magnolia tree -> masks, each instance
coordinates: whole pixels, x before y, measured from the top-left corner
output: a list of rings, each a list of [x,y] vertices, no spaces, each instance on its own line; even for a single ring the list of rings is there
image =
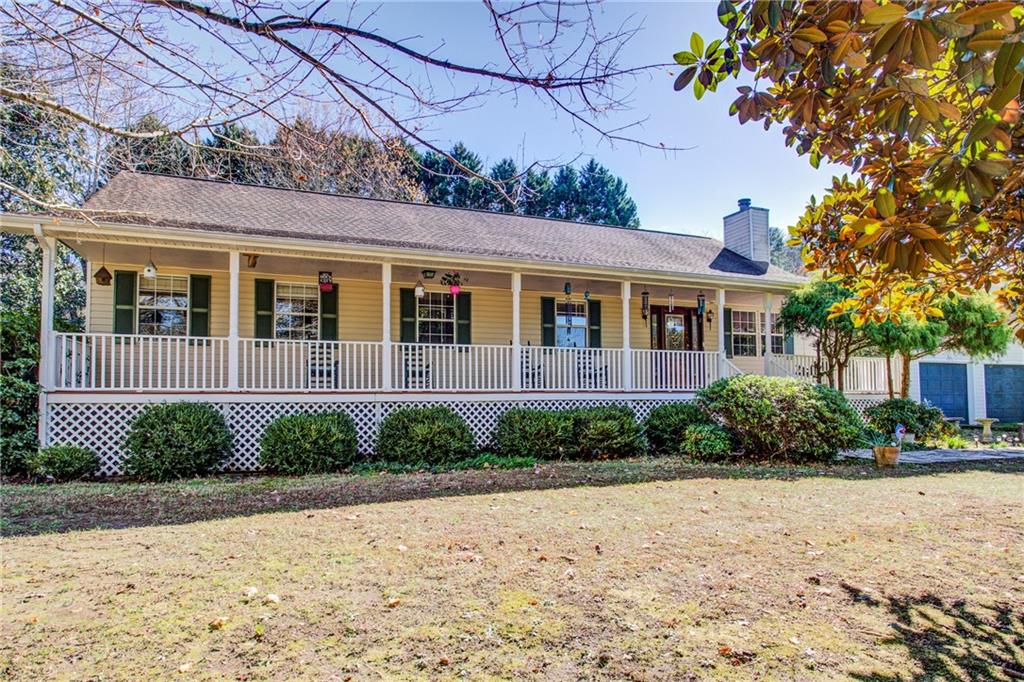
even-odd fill
[[[787,143],[816,166],[822,159],[848,168],[855,175],[837,178],[820,202],[812,201],[791,234],[802,245],[806,267],[843,277],[852,295],[836,303],[832,314],[851,313],[854,324],[932,318],[944,295],[991,289],[1016,319],[1018,336],[1024,341],[1024,143],[1020,118],[1020,97],[1024,74],[1024,6],[1017,2],[965,2],[961,0],[933,0],[929,2],[802,2],[721,0],[717,13],[726,35],[709,42],[694,34],[687,49],[673,55],[681,68],[675,89],[691,88],[698,98],[732,78],[745,78],[729,111],[741,121],[782,126]]]

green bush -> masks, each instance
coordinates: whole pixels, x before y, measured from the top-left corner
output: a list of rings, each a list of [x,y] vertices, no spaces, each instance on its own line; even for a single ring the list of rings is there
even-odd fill
[[[380,460],[401,464],[447,465],[470,457],[474,450],[474,441],[472,433],[463,418],[447,407],[434,406],[418,408],[400,408],[390,413],[382,422],[376,441],[375,453]]]
[[[945,424],[942,412],[939,408],[926,404],[919,403],[909,399],[899,398],[894,398],[870,407],[864,410],[865,417],[870,425],[882,433],[889,434],[894,433],[897,424],[903,424],[909,432],[922,439],[939,437],[944,434],[944,428]]]
[[[355,461],[357,454],[357,436],[354,422],[348,414],[339,412],[311,414],[298,414],[280,417],[267,427],[260,443],[260,464],[271,472],[293,475],[313,474],[336,472],[349,466]]]
[[[641,455],[646,449],[646,442],[632,409],[626,406],[606,406],[570,411],[567,416],[570,421],[567,440],[564,449],[566,458],[583,460],[624,458]]]
[[[454,463],[451,467],[452,470],[485,469],[496,469],[507,470],[534,467],[538,462],[537,458],[528,456],[511,456],[482,453],[474,457]]]
[[[727,460],[732,453],[732,442],[728,433],[720,426],[716,424],[693,424],[685,429],[678,444],[677,453],[701,462],[719,462]]]
[[[842,394],[837,391],[802,380],[754,375],[741,375],[717,381],[699,392],[698,401],[702,408],[734,435],[736,443],[747,457],[767,461],[818,462],[832,460],[840,450],[854,448],[863,431],[863,423]]]
[[[502,414],[497,423],[492,438],[493,445],[496,451],[505,457],[529,457],[544,461],[561,457],[571,424],[565,412],[519,408],[513,408]]]
[[[644,431],[651,453],[657,455],[671,455],[678,453],[678,447],[688,427],[698,424],[709,424],[713,423],[709,416],[697,404],[690,402],[675,402],[662,405],[653,409],[645,422]]]
[[[86,448],[69,445],[54,445],[40,450],[26,457],[26,471],[29,475],[38,480],[50,480],[58,482],[71,481],[93,476],[97,473],[100,467],[100,461],[94,452]]]
[[[148,406],[132,421],[125,442],[128,455],[124,463],[126,473],[144,480],[163,481],[204,475],[212,471],[228,457],[232,450],[232,439],[223,417],[212,405],[205,403],[178,402]]]
[[[38,384],[19,377],[0,373],[0,475],[7,476],[25,473],[26,458],[38,450],[37,432],[38,412]]]

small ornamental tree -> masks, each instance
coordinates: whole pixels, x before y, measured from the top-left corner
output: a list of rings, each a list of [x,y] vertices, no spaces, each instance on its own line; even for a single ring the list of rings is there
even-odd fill
[[[844,374],[851,357],[859,352],[871,347],[872,343],[855,324],[850,314],[833,315],[833,306],[849,297],[850,292],[834,282],[816,279],[791,293],[781,307],[779,319],[787,333],[800,333],[812,338],[816,354],[815,371],[817,380],[841,391],[844,389]]]

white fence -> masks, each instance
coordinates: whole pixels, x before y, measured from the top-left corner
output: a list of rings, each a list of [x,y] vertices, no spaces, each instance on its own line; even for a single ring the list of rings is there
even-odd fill
[[[886,363],[886,359],[882,357],[853,357],[845,369],[843,387],[845,393],[858,394],[883,394],[889,391]],[[768,363],[767,373],[774,376],[787,376],[815,380],[817,376],[815,356],[805,355],[772,355]],[[901,363],[893,359],[892,367],[894,388],[899,389],[902,373]]]
[[[353,391],[376,391],[382,388],[381,366],[382,344],[373,342],[322,341],[253,339],[241,339],[239,343],[239,386],[242,390],[263,391],[310,391],[314,392]]]
[[[462,390],[511,390],[513,371],[511,346],[499,345],[441,344],[421,344],[399,343],[393,345],[391,379],[395,390],[457,391]]]
[[[720,374],[720,354],[716,352],[702,351],[640,350],[632,350],[632,359],[634,388],[638,390],[663,391],[696,391],[718,379]]]
[[[220,390],[227,388],[228,347],[227,339],[166,336],[60,333],[55,335],[56,357],[54,382],[57,388],[76,390]]]
[[[619,349],[585,348],[565,348],[528,346],[522,348],[521,372],[522,376],[522,389],[528,390],[622,390],[623,351]]]

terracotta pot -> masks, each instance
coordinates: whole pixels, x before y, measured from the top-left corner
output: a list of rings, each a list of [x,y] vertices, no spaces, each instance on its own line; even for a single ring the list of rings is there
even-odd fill
[[[893,467],[897,464],[900,452],[900,447],[894,446],[875,446],[873,450],[876,466],[880,468],[889,467]]]

